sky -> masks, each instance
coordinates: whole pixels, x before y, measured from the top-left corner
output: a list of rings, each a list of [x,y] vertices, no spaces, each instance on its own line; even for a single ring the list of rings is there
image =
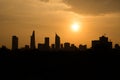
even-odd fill
[[[120,31],[119,33],[120,27],[120,0],[0,0],[0,46],[5,45],[9,48],[11,48],[12,36],[15,35],[19,37],[19,48],[24,47],[25,44],[29,45],[30,43],[30,37],[34,29],[36,32],[36,45],[39,43],[44,43],[44,37],[50,37],[50,42],[51,44],[55,42],[54,38],[56,32],[61,38],[61,43],[68,42],[69,42],[76,45],[77,46],[80,44],[87,44],[89,48],[91,45],[91,40],[95,40],[100,38],[99,37],[105,34],[114,44],[116,43],[120,44]],[[73,24],[76,23],[80,24],[80,29],[77,33],[71,30],[71,25]]]

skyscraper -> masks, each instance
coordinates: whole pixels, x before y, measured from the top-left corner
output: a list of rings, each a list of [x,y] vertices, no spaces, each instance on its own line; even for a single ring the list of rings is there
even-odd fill
[[[36,48],[35,45],[35,31],[33,31],[30,41],[30,47],[31,49],[35,49]]]
[[[18,49],[18,37],[16,36],[12,36],[12,50],[14,50]]]
[[[45,37],[45,48],[49,48],[49,37]]]
[[[55,48],[58,49],[60,48],[60,38],[56,33],[55,38]]]

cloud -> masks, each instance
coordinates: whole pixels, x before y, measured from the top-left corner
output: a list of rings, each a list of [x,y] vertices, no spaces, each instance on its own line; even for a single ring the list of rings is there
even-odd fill
[[[28,23],[32,23],[31,22],[35,23],[42,22],[48,20],[48,18],[52,19],[53,17],[50,16],[54,16],[56,17],[55,15],[60,13],[55,13],[58,11],[62,11],[64,9],[64,5],[67,6],[65,5],[66,4],[62,5],[63,3],[61,4],[55,0],[0,0],[0,24],[7,23],[5,24],[14,23],[20,23],[18,22],[23,23],[21,22],[26,23],[24,22]],[[58,17],[60,16],[56,16]]]
[[[69,6],[71,7],[67,10],[70,10],[80,14],[95,15],[105,14],[116,13],[120,13],[120,0],[63,0],[63,2]]]

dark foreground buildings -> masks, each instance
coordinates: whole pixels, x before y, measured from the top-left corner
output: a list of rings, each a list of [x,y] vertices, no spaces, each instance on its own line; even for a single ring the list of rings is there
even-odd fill
[[[5,76],[4,78],[8,77],[9,76],[13,78],[16,76],[17,78],[16,80],[20,79],[19,78],[28,80],[28,79],[32,80],[30,79],[36,80],[36,78],[39,78],[39,80],[64,80],[62,79],[69,80],[67,79],[79,80],[87,78],[92,79],[97,77],[98,78],[105,79],[105,75],[107,80],[109,77],[111,80],[111,76],[114,74],[119,76],[119,72],[120,65],[119,67],[120,61],[120,47],[117,43],[115,46],[116,49],[112,49],[112,42],[108,40],[108,37],[103,36],[98,39],[100,40],[96,40],[92,41],[92,49],[96,49],[95,50],[87,49],[87,45],[80,45],[79,48],[76,49],[75,45],[68,42],[64,43],[60,45],[60,37],[57,35],[55,35],[55,40],[56,40],[54,44],[53,43],[50,51],[48,48],[48,52],[44,46],[49,47],[49,38],[47,37],[43,40],[45,40],[43,44],[38,44],[38,49],[41,49],[39,50],[32,50],[30,49],[35,49],[35,33],[33,30],[33,33],[31,37],[31,44],[29,49],[29,45],[25,45],[27,46],[25,48],[28,50],[18,50],[12,51],[4,49],[0,49],[0,53],[1,67],[2,67],[0,72],[1,74],[1,76],[0,77]],[[18,49],[18,38],[15,36],[13,36],[12,39],[12,49]],[[61,49],[57,49],[59,51],[56,51],[56,47]],[[99,51],[102,49],[103,52]],[[97,49],[101,49],[99,50],[97,52]],[[107,51],[106,52],[107,49],[111,49]],[[116,77],[115,75],[114,79]],[[102,76],[103,74],[103,78]]]

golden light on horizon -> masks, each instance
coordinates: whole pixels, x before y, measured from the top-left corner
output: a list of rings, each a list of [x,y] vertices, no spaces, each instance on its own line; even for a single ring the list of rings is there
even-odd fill
[[[80,24],[76,22],[77,23],[73,23],[71,26],[71,30],[75,32],[78,32],[80,30],[81,26]]]

